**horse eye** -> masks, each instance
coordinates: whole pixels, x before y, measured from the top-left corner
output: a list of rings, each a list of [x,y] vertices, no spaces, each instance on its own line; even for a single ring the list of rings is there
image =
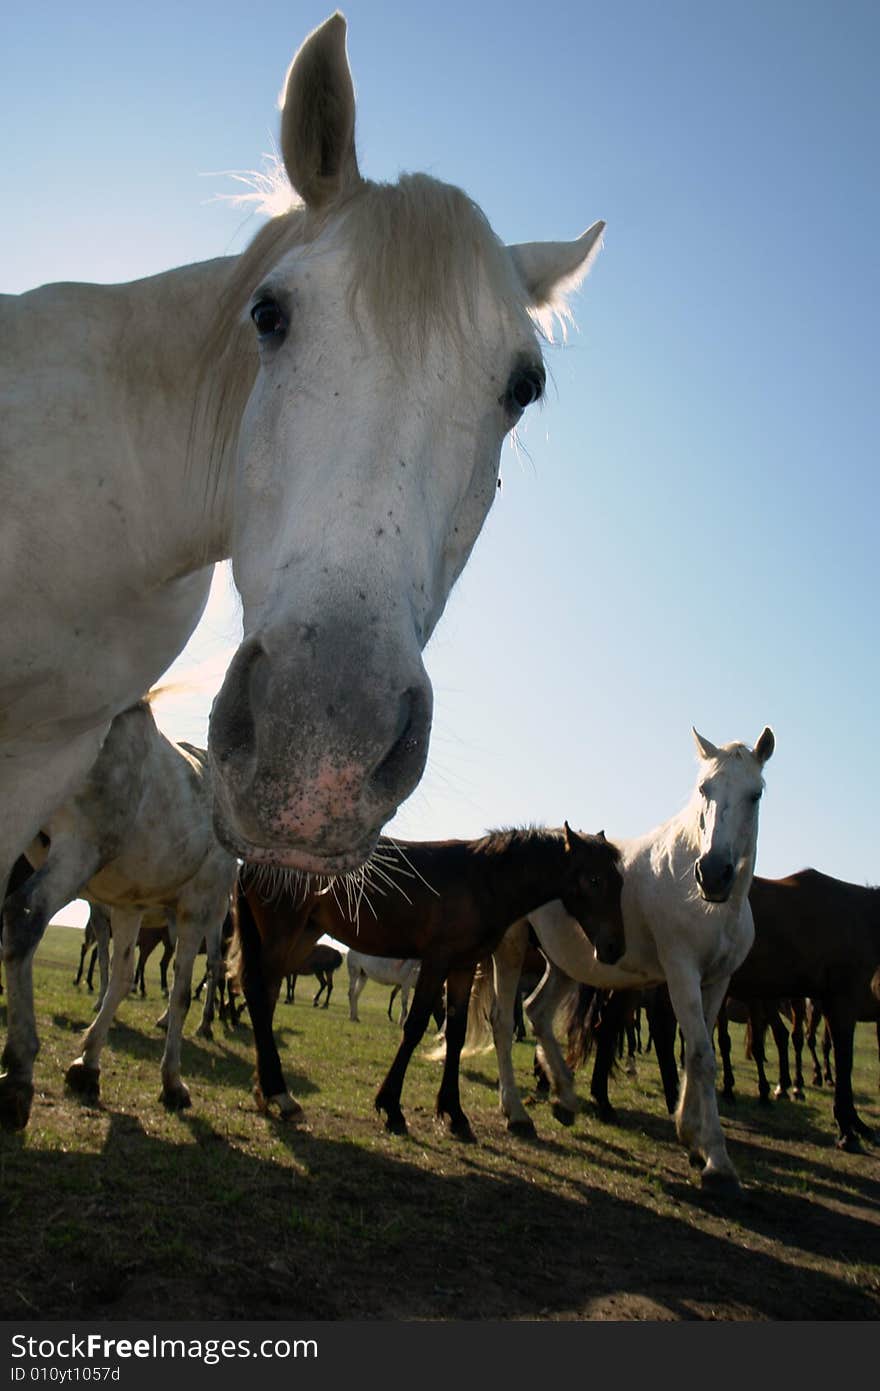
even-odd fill
[[[270,299],[262,299],[251,309],[251,318],[256,328],[259,339],[264,341],[273,338],[282,338],[286,331],[288,325],[284,314],[277,302]]]
[[[545,381],[543,371],[535,367],[516,370],[511,376],[503,402],[511,413],[518,414],[539,400],[543,394]]]
[[[762,792],[758,791],[752,795],[750,800],[754,804],[760,802],[762,796]]]

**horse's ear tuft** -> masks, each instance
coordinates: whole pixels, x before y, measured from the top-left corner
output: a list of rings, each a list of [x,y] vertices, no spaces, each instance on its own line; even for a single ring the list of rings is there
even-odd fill
[[[709,761],[719,756],[719,749],[710,741],[702,737],[697,731],[695,727],[692,727],[692,732],[697,749],[700,756],[703,760]]]
[[[355,95],[346,50],[346,21],[338,11],[311,33],[304,41],[293,60],[286,79],[281,122],[281,146],[283,161],[292,186],[310,209],[321,209],[352,190],[361,182],[354,145]]]
[[[775,737],[773,732],[770,728],[765,726],[755,745],[753,752],[754,756],[762,765],[766,763],[773,754],[775,747]]]
[[[538,242],[510,245],[507,249],[528,292],[532,305],[539,309],[553,304],[571,290],[576,288],[586,276],[601,248],[604,221],[598,221],[572,242]]]

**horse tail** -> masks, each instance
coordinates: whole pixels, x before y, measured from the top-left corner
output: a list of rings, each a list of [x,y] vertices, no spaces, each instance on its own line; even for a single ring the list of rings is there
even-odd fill
[[[487,959],[478,965],[472,985],[468,1008],[467,1028],[460,1057],[465,1057],[489,1051],[494,1045],[491,1029],[491,1014],[495,1001],[495,995],[491,959]],[[424,1055],[429,1061],[442,1061],[446,1056],[445,1032]]]
[[[880,1002],[880,967],[875,972],[871,982],[871,990],[876,999]]]
[[[472,985],[469,1003],[467,1027],[462,1052],[463,1057],[489,1051],[494,1045],[491,1024],[492,1013],[495,1003],[494,977],[491,957],[478,965]]]
[[[601,1017],[602,992],[589,985],[581,983],[559,1007],[567,1046],[566,1061],[573,1070],[585,1065],[592,1053]]]

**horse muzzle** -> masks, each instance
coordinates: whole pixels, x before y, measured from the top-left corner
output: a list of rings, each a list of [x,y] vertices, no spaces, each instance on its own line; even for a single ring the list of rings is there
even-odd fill
[[[733,887],[736,871],[734,865],[728,856],[709,852],[696,861],[694,868],[695,877],[703,899],[711,903],[721,904],[727,902]]]
[[[358,867],[370,856],[382,827],[420,780],[427,756],[432,714],[432,689],[418,654],[415,670],[397,681],[377,678],[373,664],[357,660],[357,649],[329,647],[327,661],[317,661],[312,647],[301,662],[275,661],[258,638],[250,638],[240,647],[212,709],[209,738],[217,833],[225,846],[246,859],[319,873],[335,873]]]

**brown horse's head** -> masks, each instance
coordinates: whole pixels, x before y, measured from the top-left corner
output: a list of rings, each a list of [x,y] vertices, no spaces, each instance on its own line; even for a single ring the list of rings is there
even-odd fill
[[[619,866],[620,853],[617,847],[606,839],[603,830],[596,835],[581,835],[573,831],[565,822],[566,851],[570,855],[572,872],[569,891],[563,895],[561,900],[567,912],[578,921],[595,948],[599,961],[612,965],[623,955],[625,948],[624,926],[620,900],[623,881]]]

